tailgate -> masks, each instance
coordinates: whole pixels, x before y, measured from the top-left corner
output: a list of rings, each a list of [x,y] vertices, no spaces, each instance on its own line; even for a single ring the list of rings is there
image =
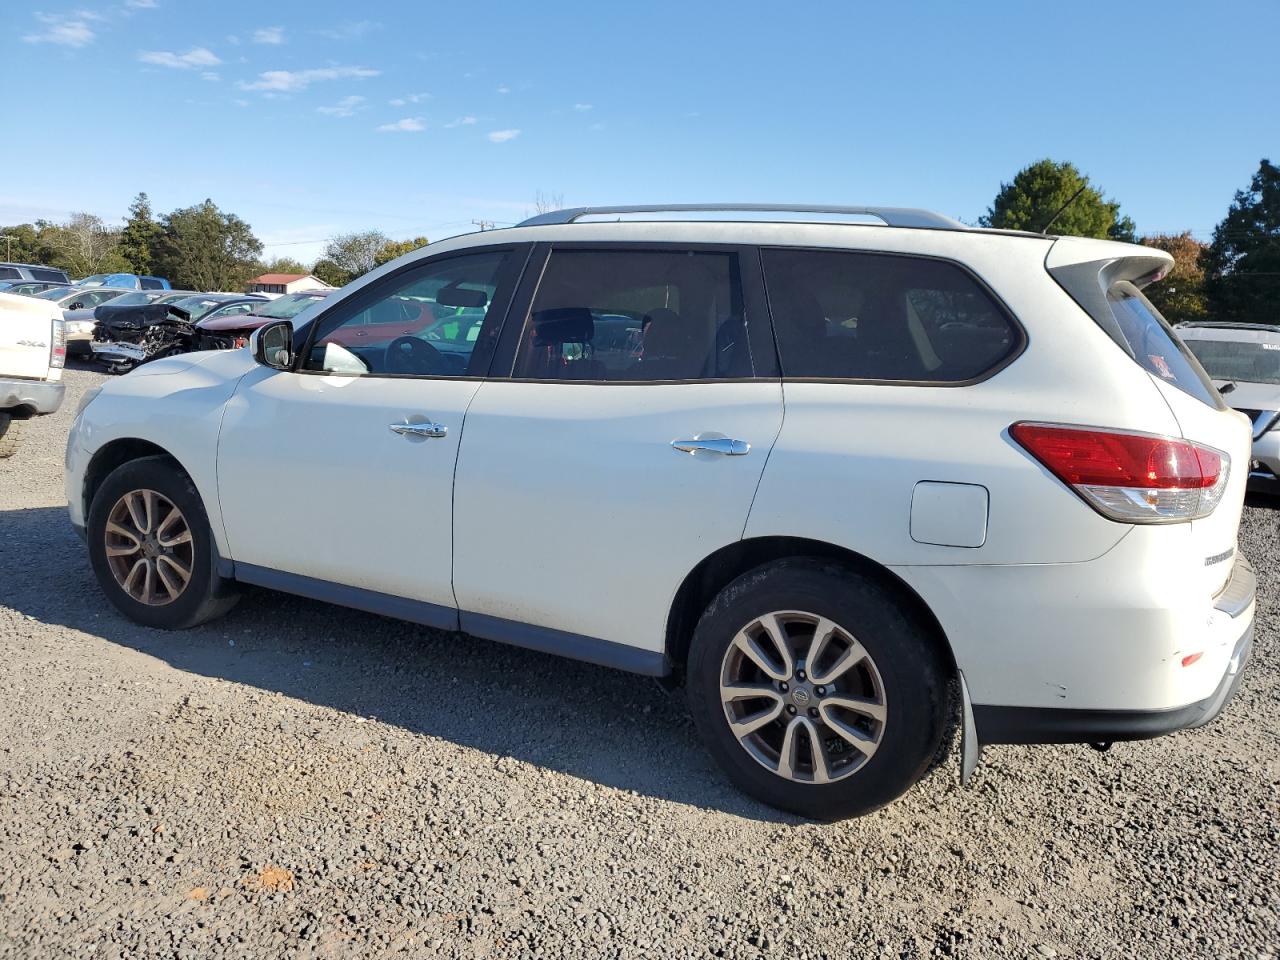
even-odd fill
[[[0,378],[31,379],[44,380],[49,378],[51,349],[54,329],[53,321],[61,318],[61,312],[52,304],[36,298],[0,294]]]

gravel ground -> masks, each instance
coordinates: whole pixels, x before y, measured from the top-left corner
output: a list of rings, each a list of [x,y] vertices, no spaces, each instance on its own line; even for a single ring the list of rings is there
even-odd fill
[[[107,607],[93,583],[83,548],[67,524],[61,483],[64,436],[80,393],[99,375],[71,369],[63,411],[32,424],[20,453],[0,466],[0,957],[335,957],[385,955],[472,957],[1273,957],[1280,951],[1280,504],[1251,504],[1241,538],[1261,577],[1258,649],[1236,702],[1211,728],[1098,753],[1084,747],[989,748],[971,786],[959,787],[954,757],[889,810],[831,827],[801,822],[747,801],[725,782],[698,747],[684,707],[649,680],[264,592],[251,592],[229,618],[184,635],[134,627]]]

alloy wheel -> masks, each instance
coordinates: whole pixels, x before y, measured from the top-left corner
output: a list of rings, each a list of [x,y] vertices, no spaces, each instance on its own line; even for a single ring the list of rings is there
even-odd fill
[[[190,581],[194,564],[194,546],[190,527],[181,510],[169,499],[157,491],[142,489],[128,492],[118,499],[108,514],[104,534],[105,553],[108,566],[117,584],[133,600],[151,606],[162,606],[177,600],[186,589]]]
[[[850,631],[822,616],[801,611],[775,611],[752,621],[737,632],[721,660],[720,697],[733,736],[753,759],[772,772],[790,781],[817,784],[836,782],[861,770],[882,742],[888,715],[884,684],[871,656]]]

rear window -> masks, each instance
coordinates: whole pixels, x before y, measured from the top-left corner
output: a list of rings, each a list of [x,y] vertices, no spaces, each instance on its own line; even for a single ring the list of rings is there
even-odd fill
[[[164,284],[160,279],[147,277],[141,277],[140,282],[141,288],[145,290],[155,290],[164,289]]]
[[[1280,385],[1280,335],[1273,342],[1229,340],[1191,339],[1184,341],[1209,375],[1216,380],[1239,381]]]
[[[50,269],[32,268],[30,272],[33,280],[47,282],[67,283],[68,278],[64,272]]]
[[[1021,349],[1023,333],[973,276],[956,264],[932,259],[875,253],[767,248],[762,252],[768,295],[784,377],[930,383],[960,383],[975,380],[997,369]]]
[[[1136,362],[1151,374],[1210,406],[1217,408],[1218,398],[1210,379],[1189,349],[1173,332],[1168,323],[1132,283],[1121,280],[1108,289],[1107,300],[1124,348]]]

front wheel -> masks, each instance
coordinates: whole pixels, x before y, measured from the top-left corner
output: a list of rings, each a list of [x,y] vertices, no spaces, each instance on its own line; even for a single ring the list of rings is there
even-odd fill
[[[237,600],[230,583],[218,575],[215,561],[216,551],[203,503],[191,480],[167,457],[157,456],[131,461],[113,471],[97,490],[90,508],[87,529],[91,566],[106,597],[129,618],[147,626],[169,629],[186,629],[224,614]]]
[[[0,459],[11,457],[17,451],[25,425],[25,421],[14,418],[10,413],[0,413]]]
[[[744,792],[775,807],[821,821],[867,814],[900,796],[926,772],[946,726],[949,706],[947,670],[924,626],[893,594],[878,583],[839,566],[816,560],[784,560],[748,572],[724,588],[704,613],[695,630],[688,663],[688,694],[694,722],[717,763]]]

